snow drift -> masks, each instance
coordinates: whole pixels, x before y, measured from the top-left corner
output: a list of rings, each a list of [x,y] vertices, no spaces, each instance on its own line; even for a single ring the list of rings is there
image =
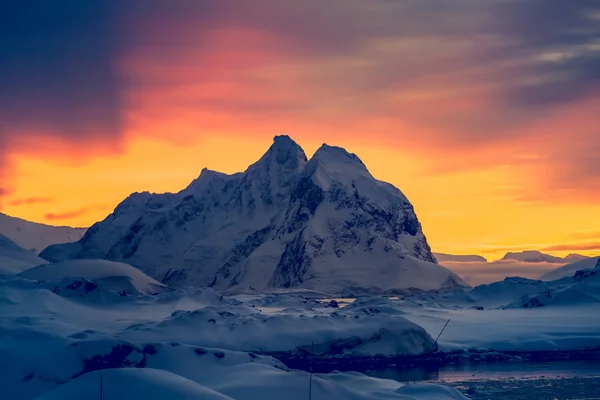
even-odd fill
[[[94,282],[102,287],[106,287],[129,294],[150,294],[164,291],[166,287],[162,284],[149,277],[139,270],[125,263],[113,262],[105,260],[81,260],[71,260],[50,264],[47,263],[27,270],[19,274],[20,277],[32,280],[46,282],[66,282],[71,285],[75,278],[80,278]]]

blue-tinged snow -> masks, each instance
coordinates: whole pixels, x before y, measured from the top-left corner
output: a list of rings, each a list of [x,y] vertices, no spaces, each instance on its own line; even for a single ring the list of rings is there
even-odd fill
[[[591,257],[593,258],[582,259],[565,265],[547,273],[541,276],[540,279],[544,281],[550,281],[563,278],[572,276],[579,270],[596,269],[600,270],[600,257]]]
[[[86,265],[68,264],[44,265],[21,275],[42,280],[13,276],[0,278],[0,387],[8,391],[9,400],[74,398],[97,390],[101,374],[108,394],[112,384],[128,388],[125,392],[114,395],[146,399],[155,394],[172,398],[221,398],[253,399],[306,398],[309,377],[306,372],[290,370],[281,362],[265,354],[299,354],[312,349],[319,356],[331,358],[409,355],[428,351],[446,320],[451,319],[439,343],[439,349],[445,351],[465,350],[464,358],[482,351],[562,351],[593,349],[600,347],[600,300],[596,294],[600,285],[600,276],[597,269],[580,270],[574,276],[548,282],[516,278],[474,288],[444,293],[431,293],[395,298],[377,296],[363,297],[340,309],[333,303],[290,293],[224,296],[214,290],[187,287],[149,295],[145,285],[156,287],[157,283],[143,275],[131,275],[132,267],[103,261],[97,267],[106,267],[106,273],[92,274]],[[347,399],[460,399],[462,395],[452,389],[421,384],[403,385],[397,382],[370,378],[358,373],[333,373],[313,375],[314,398]],[[119,275],[129,278],[136,290],[123,294],[109,277]],[[83,277],[77,277],[74,271],[81,271]]]
[[[139,270],[127,264],[105,260],[95,260],[78,259],[74,260],[68,260],[56,263],[46,263],[27,270],[20,273],[19,276],[26,279],[47,283],[58,282],[58,281],[67,282],[80,278],[95,282],[101,287],[109,287],[120,292],[150,294],[161,292],[167,290],[166,286],[149,277]]]
[[[299,351],[314,347],[316,352],[336,357],[381,354],[416,354],[430,348],[433,340],[422,328],[399,315],[366,313],[362,310],[340,309],[295,295],[259,296],[246,303],[219,294],[210,289],[186,288],[154,295],[98,296],[98,291],[112,290],[111,282],[95,279],[98,287],[75,296],[60,290],[56,291],[43,282],[15,276],[0,279],[0,384],[3,389],[3,399],[76,399],[97,393],[100,375],[103,375],[104,395],[110,399],[194,398],[273,399],[305,399],[308,388],[309,373],[289,369],[274,358],[256,353]],[[396,391],[403,386],[398,382],[375,379],[356,373],[314,374],[312,386],[314,398],[343,399],[419,399],[423,397],[408,397]],[[83,278],[66,278],[59,267],[57,278],[78,280]],[[42,275],[48,280],[50,269]],[[454,390],[451,396],[461,396]]]
[[[13,241],[0,233],[0,276],[5,275],[14,275],[37,265],[48,262],[47,261],[39,257],[32,252],[19,246]]]

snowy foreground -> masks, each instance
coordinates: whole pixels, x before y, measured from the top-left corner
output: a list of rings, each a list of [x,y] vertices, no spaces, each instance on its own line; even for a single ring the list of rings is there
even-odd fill
[[[14,276],[0,277],[0,399],[79,399],[97,395],[102,377],[104,398],[123,399],[307,399],[310,374],[289,368],[273,356],[291,360],[313,350],[317,360],[416,357],[431,351],[433,341],[447,320],[451,320],[439,343],[439,350],[464,359],[476,359],[485,353],[574,351],[600,348],[600,273],[600,269],[590,269],[559,280],[546,282],[514,278],[472,289],[440,294],[424,294],[401,298],[365,297],[339,307],[333,302],[298,293],[222,296],[211,289],[184,288],[173,291],[126,264],[80,260],[33,268]],[[463,395],[451,388],[428,384],[402,384],[395,381],[372,378],[355,372],[336,372],[328,374],[314,374],[312,382],[312,399],[462,399]]]
[[[431,346],[432,340],[424,329],[392,313],[368,315],[361,310],[338,310],[298,296],[287,295],[258,297],[244,302],[222,296],[209,289],[186,289],[170,292],[154,281],[127,270],[119,277],[98,277],[89,280],[93,273],[81,265],[85,278],[67,278],[70,265],[59,265],[57,281],[41,281],[49,276],[47,265],[30,270],[18,276],[0,278],[0,399],[67,399],[98,398],[101,376],[104,399],[307,399],[309,389],[309,373],[291,369],[265,353],[297,350],[309,347],[312,341],[321,353],[366,355],[380,353],[421,353]],[[336,372],[329,374],[314,374],[312,381],[312,399],[464,399],[457,390],[445,386],[426,384],[403,385],[395,381],[371,378],[361,374]],[[155,294],[145,294],[151,288]]]

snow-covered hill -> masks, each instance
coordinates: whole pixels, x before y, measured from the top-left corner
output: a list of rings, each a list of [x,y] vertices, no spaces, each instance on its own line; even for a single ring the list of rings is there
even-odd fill
[[[61,243],[75,242],[81,238],[86,231],[86,228],[75,228],[63,226],[54,226],[36,223],[13,217],[0,213],[0,234],[4,235],[20,246],[37,254],[50,245]]]
[[[47,262],[47,261],[39,257],[33,253],[19,246],[7,237],[1,234],[0,235],[0,275],[10,275],[17,274],[25,270]]]
[[[101,260],[77,259],[79,260],[68,260],[51,264],[47,263],[27,270],[18,275],[23,278],[43,282],[61,283],[57,290],[61,288],[75,290],[81,288],[86,292],[85,285],[73,282],[92,282],[92,290],[99,288],[107,288],[119,293],[130,294],[150,294],[165,291],[165,286],[144,274],[142,271],[124,263]]]
[[[541,276],[540,279],[544,281],[551,281],[559,279],[566,277],[570,277],[574,275],[578,270],[599,269],[600,271],[600,255],[599,257],[595,257],[583,259],[560,267]]]
[[[436,263],[411,204],[401,192],[390,184],[376,180],[358,157],[341,148],[323,145],[309,161],[303,150],[287,136],[278,136],[266,154],[243,173],[228,175],[204,169],[199,177],[180,193],[171,194],[134,193],[120,204],[105,220],[92,226],[81,240],[75,243],[51,246],[41,253],[44,258],[55,261],[73,258],[98,258],[127,262],[160,281],[174,286],[193,285],[232,291],[257,291],[297,287],[333,293],[452,289],[464,286],[464,282],[454,273]]]
[[[308,374],[301,371],[287,371],[261,364],[253,364],[251,358],[225,369],[219,365],[219,360],[213,357],[212,362],[192,362],[189,369],[183,375],[190,375],[190,370],[203,371],[192,380],[165,370],[150,368],[124,368],[92,372],[74,380],[45,395],[36,400],[80,400],[83,394],[98,386],[101,374],[106,385],[103,396],[112,400],[129,400],[133,399],[156,400],[168,399],[195,400],[278,400],[284,398],[290,400],[302,400],[307,398],[308,394],[307,382]],[[431,400],[468,400],[465,396],[455,389],[450,387],[424,383],[401,385],[391,381],[366,377],[360,374],[335,372],[327,375],[315,375],[311,380],[311,398],[337,400]]]

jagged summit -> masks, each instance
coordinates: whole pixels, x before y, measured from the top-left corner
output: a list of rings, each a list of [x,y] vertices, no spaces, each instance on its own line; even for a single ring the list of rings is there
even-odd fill
[[[287,167],[292,169],[296,169],[303,166],[307,161],[307,157],[303,149],[287,135],[274,136],[273,143],[267,151],[256,163],[249,167],[249,170],[256,166],[264,166],[271,167],[276,166]]]
[[[283,134],[282,135],[278,135],[274,136],[273,141],[274,142],[273,146],[280,147],[300,147],[289,135]]]
[[[228,175],[204,169],[198,178],[180,193],[159,195],[142,194],[131,196],[118,206],[105,220],[94,225],[82,240],[74,244],[51,246],[42,253],[43,257],[55,261],[71,258],[101,258],[129,263],[161,282],[175,286],[192,285],[213,287],[217,289],[244,292],[296,287],[333,293],[365,291],[371,293],[402,291],[447,289],[465,285],[458,276],[436,263],[413,208],[407,198],[394,186],[375,179],[358,157],[339,147],[323,145],[309,161],[302,148],[287,135],[279,135],[261,158],[242,173]]]

